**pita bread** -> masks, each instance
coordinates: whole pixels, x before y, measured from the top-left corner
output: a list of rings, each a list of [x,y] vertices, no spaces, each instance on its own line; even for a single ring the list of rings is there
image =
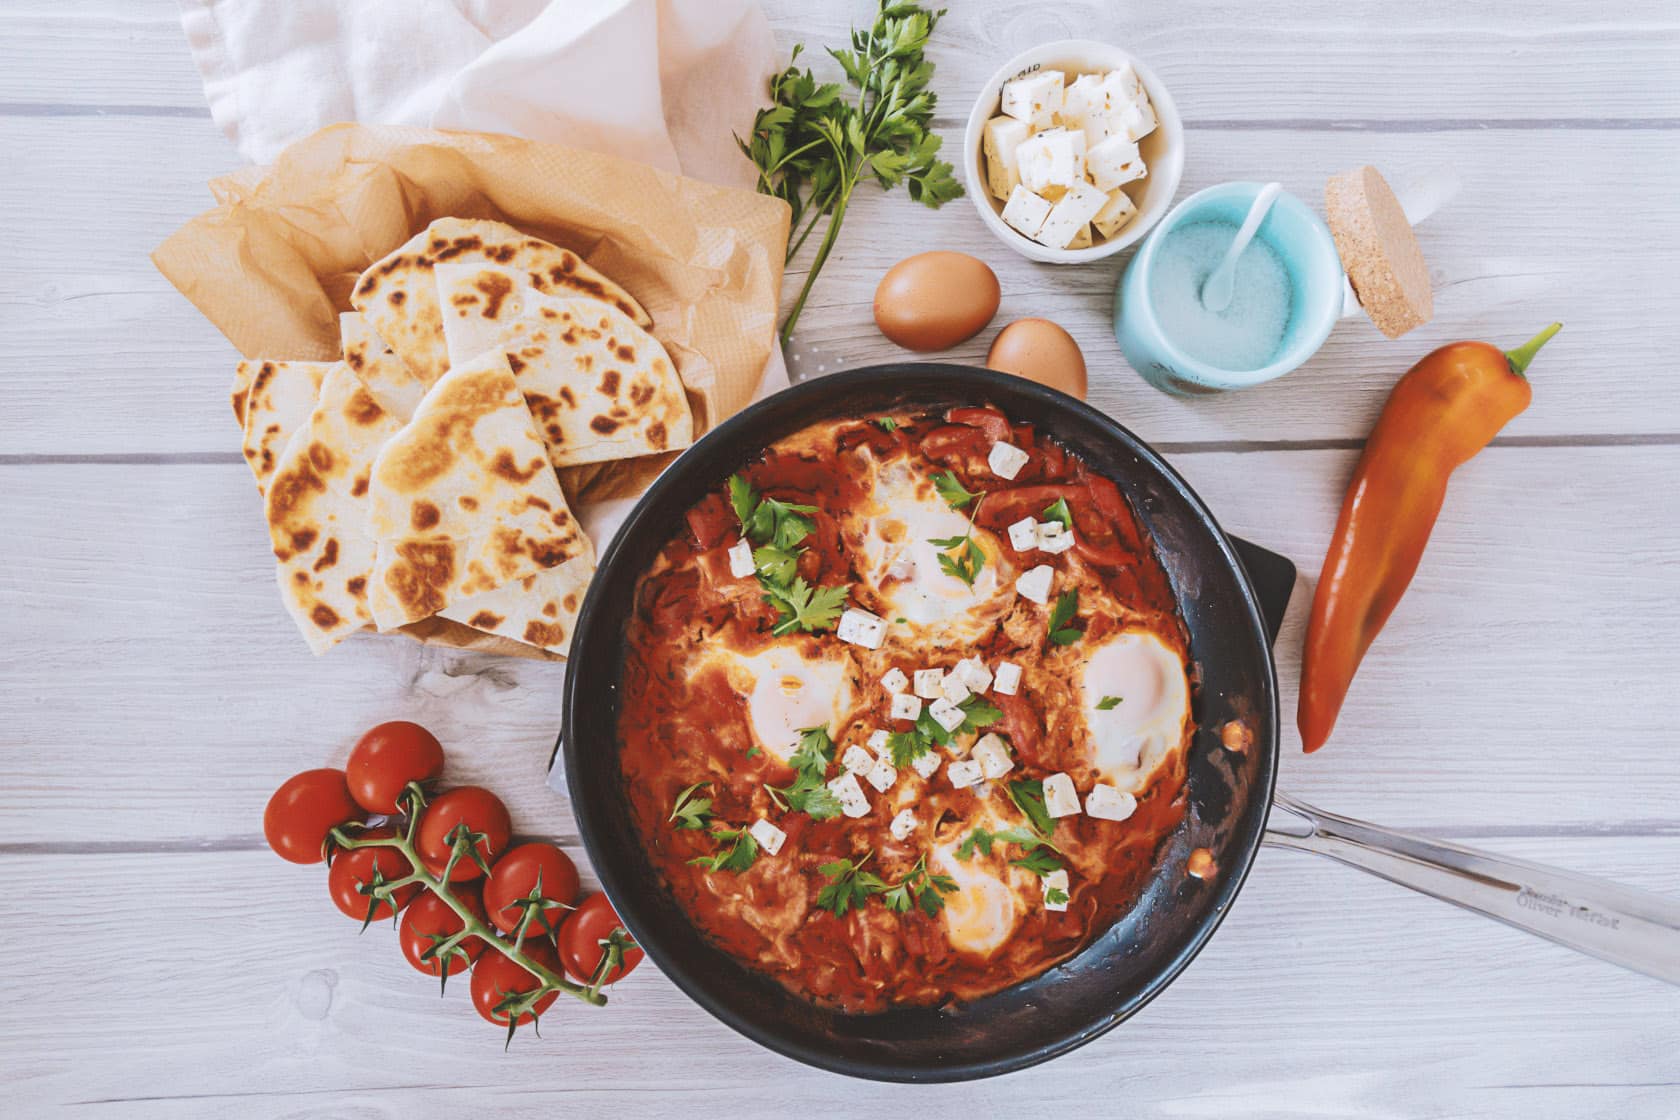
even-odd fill
[[[404,422],[410,418],[431,384],[415,375],[387,345],[358,311],[340,314],[341,341],[345,363],[382,408]]]
[[[625,291],[570,252],[498,222],[447,218],[438,220],[363,273],[351,294],[351,303],[419,379],[430,385],[443,375],[449,365],[432,271],[437,264],[450,262],[498,263],[520,273],[538,290],[577,295],[609,302],[640,324],[652,325],[645,311]]]
[[[491,349],[504,353],[548,448],[550,461],[557,467],[635,457],[688,447],[693,437],[693,423],[683,386],[660,342],[616,308],[598,301],[555,297],[520,283],[520,274],[493,265],[441,264],[434,268],[450,360],[459,364]]]
[[[367,532],[367,496],[372,465],[379,448],[402,427],[395,417],[382,410],[345,363],[335,364],[322,382],[319,400],[279,457],[265,501],[281,596],[312,650],[318,655],[370,621],[367,587],[375,562],[376,546]]]
[[[279,456],[293,434],[309,415],[318,396],[322,380],[335,363],[304,361],[255,361],[238,362],[231,396],[234,413],[243,431],[243,453],[256,479],[259,491],[265,493]]]
[[[450,371],[433,386],[409,423],[387,441],[374,463],[369,491],[369,532],[378,544],[369,604],[381,631],[441,613],[451,619],[465,612],[467,624],[561,653],[567,647],[582,591],[594,567],[594,548],[568,507],[531,416],[504,356],[494,351]]]

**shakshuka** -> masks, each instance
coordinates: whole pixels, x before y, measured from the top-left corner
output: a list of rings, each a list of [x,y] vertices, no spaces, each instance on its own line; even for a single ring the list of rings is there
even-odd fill
[[[1118,488],[1052,439],[987,407],[935,414],[876,415],[814,425],[773,445],[695,506],[638,582],[628,641],[620,731],[625,788],[642,841],[691,919],[728,953],[812,1001],[856,1011],[974,999],[1040,973],[1088,944],[1129,907],[1184,811],[1185,753],[1193,731],[1184,624],[1151,543]]]

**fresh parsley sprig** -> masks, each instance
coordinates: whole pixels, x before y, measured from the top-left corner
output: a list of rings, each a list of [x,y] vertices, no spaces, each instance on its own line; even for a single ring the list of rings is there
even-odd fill
[[[740,873],[750,869],[756,861],[760,846],[747,829],[712,829],[711,836],[721,844],[728,844],[713,855],[694,857],[687,862],[691,865],[700,866],[711,872],[727,871]]]
[[[887,884],[875,874],[863,869],[873,854],[871,850],[854,861],[843,859],[822,864],[818,870],[830,881],[819,892],[816,904],[818,908],[828,910],[838,917],[842,917],[849,909],[862,907],[872,895],[881,893],[887,889]]]
[[[1123,698],[1118,696],[1110,695],[1104,695],[1095,706],[1097,710],[1104,711],[1112,710],[1123,702]]]
[[[941,498],[953,509],[962,509],[982,495],[978,492],[971,492],[966,489],[953,471],[947,470],[932,476],[936,490]]]
[[[1051,613],[1048,626],[1048,637],[1051,642],[1060,645],[1070,645],[1084,635],[1084,628],[1068,625],[1077,617],[1078,605],[1078,590],[1070,590],[1059,595]]]
[[[1047,838],[1054,834],[1055,820],[1050,814],[1046,805],[1042,781],[1035,779],[1018,779],[1010,782],[1007,787],[1010,798],[1026,817],[1033,828],[1041,836]]]
[[[797,562],[805,550],[799,546],[816,528],[809,516],[818,512],[815,506],[785,502],[758,494],[744,476],[735,473],[728,480],[728,494],[743,537],[756,546],[753,555],[755,570],[765,601],[778,610],[778,619],[771,632],[778,637],[799,630],[816,631],[833,627],[844,610],[849,587],[841,586],[812,588],[804,578],[797,575]]]
[[[714,800],[696,796],[697,792],[709,786],[710,781],[702,781],[693,784],[681,791],[675,800],[672,811],[667,820],[679,829],[688,830],[700,830],[705,828],[712,816],[711,809]]]
[[[930,130],[937,96],[927,88],[934,68],[924,57],[925,45],[943,11],[929,12],[917,4],[882,1],[869,31],[853,31],[850,50],[828,50],[858,94],[853,102],[841,83],[819,83],[810,71],[796,68],[801,46],[794,47],[788,68],[770,80],[770,107],[758,111],[750,137],[736,142],[758,169],[758,191],[786,200],[792,211],[792,230],[785,262],[791,262],[821,219],[829,222],[801,290],[780,331],[784,344],[790,337],[817,278],[836,242],[852,192],[865,177],[872,177],[886,191],[904,182],[912,199],[935,209],[963,193],[950,164],[937,158],[942,139]]]
[[[929,917],[936,917],[946,903],[942,894],[954,892],[958,889],[954,879],[948,875],[931,872],[927,866],[925,853],[900,882],[881,893],[882,901],[890,911],[901,913],[908,912],[913,902]]]
[[[929,538],[928,542],[943,550],[938,555],[939,565],[944,572],[972,587],[979,572],[985,567],[985,553],[972,538],[972,525],[969,532],[961,536],[945,538]]]
[[[958,705],[965,715],[964,721],[949,732],[933,718],[929,709],[924,708],[915,725],[916,733],[931,743],[936,743],[942,746],[951,746],[958,735],[979,730],[1001,720],[1003,713],[976,694],[969,697]]]
[[[815,820],[827,820],[838,816],[842,810],[838,797],[826,786],[826,774],[834,755],[834,744],[825,727],[813,727],[801,731],[800,745],[788,761],[795,771],[795,780],[785,788],[765,784],[765,790],[778,807],[784,810],[805,812]]]
[[[1073,520],[1070,509],[1065,498],[1058,498],[1055,502],[1045,508],[1041,513],[1041,517],[1046,521],[1060,521],[1067,530],[1073,530]]]

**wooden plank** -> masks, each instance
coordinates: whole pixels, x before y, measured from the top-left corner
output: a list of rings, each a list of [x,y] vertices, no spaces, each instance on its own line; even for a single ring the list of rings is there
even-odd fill
[[[569,809],[543,788],[544,766],[560,720],[559,666],[465,655],[367,634],[320,659],[310,657],[277,602],[255,492],[241,464],[152,466],[54,465],[0,467],[0,582],[11,639],[1,652],[0,787],[11,791],[0,842],[50,842],[64,835],[66,817],[92,802],[111,833],[135,841],[255,844],[261,807],[276,784],[295,770],[341,760],[360,731],[385,718],[418,718],[454,748],[454,777],[488,782],[508,799],[521,828],[568,833]],[[1629,484],[1680,473],[1680,448],[1495,448],[1461,472],[1415,586],[1370,654],[1331,746],[1311,759],[1299,755],[1291,725],[1307,587],[1301,587],[1279,650],[1285,719],[1285,787],[1326,807],[1405,827],[1531,830],[1680,829],[1671,794],[1680,776],[1668,723],[1680,645],[1655,638],[1680,628],[1680,498],[1670,486]],[[1353,456],[1349,451],[1179,455],[1175,460],[1232,530],[1287,554],[1313,579]]]
[[[1524,11],[1522,20],[1467,23],[1462,5],[1440,0],[1404,6],[1310,0],[1283,11],[1231,0],[1194,5],[1115,6],[1095,1],[1054,5],[1020,1],[954,7],[938,30],[929,53],[937,68],[944,117],[965,118],[970,100],[992,71],[1027,44],[1079,36],[1120,43],[1146,60],[1169,86],[1188,120],[1286,120],[1391,122],[1490,120],[1564,121],[1680,117],[1680,88],[1672,62],[1680,34],[1673,7],[1658,0],[1617,6],[1617,22],[1606,23],[1597,9]],[[0,11],[0,102],[67,107],[131,106],[203,110],[201,88],[170,0],[100,0],[63,3],[35,0]],[[810,5],[793,0],[765,4],[783,49],[806,42],[805,65],[827,45],[844,45],[853,24],[868,19],[870,4]]]
[[[1129,1116],[1231,1115],[1276,1100],[1274,1115],[1564,1116],[1667,1117],[1680,1076],[1680,991],[1574,954],[1368,877],[1296,853],[1264,851],[1229,919],[1189,971],[1132,1022],[1045,1069],[963,1086],[905,1088],[846,1080],[772,1056],[715,1022],[648,966],[620,985],[604,1011],[556,1005],[541,1039],[523,1034],[504,1055],[499,1033],[473,1015],[464,983],[440,1000],[431,981],[409,970],[384,925],[361,935],[327,903],[319,869],[288,866],[265,852],[0,857],[12,894],[5,938],[17,957],[30,950],[0,1010],[10,1060],[0,1066],[0,1101],[32,1115],[52,1107],[163,1117],[405,1115],[605,1111],[624,1116],[785,1116],[791,1100],[810,1113],[869,1116],[912,1105],[990,1118],[1074,1110],[1094,1100],[1124,1100]],[[1501,841],[1499,849],[1668,892],[1680,891],[1680,837]],[[86,1013],[51,1014],[93,977],[113,977]],[[40,931],[51,930],[51,952],[40,952]]]
[[[1678,432],[1680,382],[1651,367],[1651,355],[1680,349],[1680,286],[1663,248],[1680,243],[1680,222],[1662,149],[1680,157],[1680,131],[1540,132],[1517,130],[1427,136],[1247,131],[1192,134],[1195,146],[1184,190],[1288,169],[1287,185],[1310,199],[1333,171],[1369,159],[1400,174],[1439,160],[1457,164],[1467,185],[1464,195],[1423,230],[1444,285],[1437,322],[1394,344],[1361,319],[1345,323],[1307,368],[1261,389],[1186,402],[1149,389],[1123,362],[1110,332],[1115,262],[1071,268],[1034,264],[1010,253],[986,232],[965,200],[933,213],[865,186],[800,326],[791,357],[799,375],[910,357],[877,334],[868,310],[874,286],[890,263],[911,252],[942,246],[976,253],[997,269],[1006,295],[997,323],[1035,314],[1063,322],[1087,351],[1095,403],[1155,441],[1354,440],[1363,437],[1397,373],[1438,342],[1481,335],[1513,346],[1555,315],[1568,324],[1535,368],[1536,402],[1509,430],[1515,436]],[[32,375],[0,379],[0,412],[9,418],[0,454],[229,452],[235,447],[224,395],[235,353],[148,262],[149,250],[206,201],[202,182],[231,163],[225,144],[205,120],[0,118],[0,139],[42,153],[0,181],[0,212],[38,216],[10,233],[13,268],[0,277],[0,348]],[[1560,170],[1545,188],[1544,204],[1572,216],[1563,224],[1537,217],[1541,196],[1510,169],[1545,160]],[[1490,274],[1512,278],[1531,293],[1522,303],[1479,309]],[[940,358],[978,363],[994,332],[988,331]],[[1606,181],[1618,183],[1619,206],[1602,205]],[[788,280],[789,303],[804,275],[795,270]],[[113,195],[108,184],[119,174],[126,189]]]

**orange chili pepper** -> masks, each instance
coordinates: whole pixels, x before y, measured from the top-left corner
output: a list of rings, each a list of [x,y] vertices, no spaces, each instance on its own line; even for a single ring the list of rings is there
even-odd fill
[[[1446,344],[1423,358],[1396,384],[1364,449],[1347,492],[1317,586],[1304,651],[1297,721],[1305,751],[1314,752],[1328,739],[1358,665],[1412,579],[1441,508],[1451,472],[1482,450],[1505,425],[1528,406],[1533,394],[1525,370],[1541,347],[1562,327],[1555,322],[1521,347],[1508,353],[1482,341]]]

